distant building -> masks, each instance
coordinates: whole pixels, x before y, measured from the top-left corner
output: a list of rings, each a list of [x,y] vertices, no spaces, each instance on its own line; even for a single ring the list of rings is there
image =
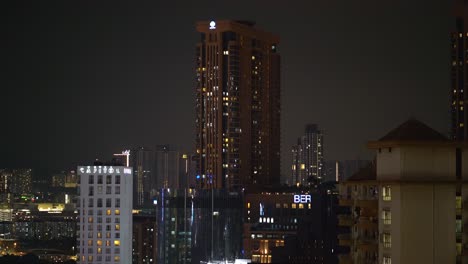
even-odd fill
[[[21,213],[15,216],[14,223],[14,236],[23,241],[34,240],[41,241],[45,241],[67,239],[71,240],[76,238],[77,226],[77,215],[72,211],[66,211],[59,210],[55,211],[31,211],[27,213]]]
[[[11,194],[15,196],[19,196],[23,194],[32,194],[32,169],[0,169],[0,193],[4,195],[5,194]]]
[[[180,173],[179,182],[179,187],[180,189],[189,188],[195,188],[196,186],[196,177],[195,173],[196,169],[196,155],[189,153],[188,153],[181,154],[180,168],[179,173]]]
[[[338,182],[343,178],[342,173],[343,175],[343,167],[341,162],[336,160],[331,160],[329,161],[325,161],[324,163],[323,182],[331,181],[335,181]]]
[[[174,146],[166,145],[156,145],[155,157],[156,161],[155,168],[155,180],[153,184],[153,195],[155,195],[157,190],[170,188],[174,189],[178,189],[180,184],[180,164],[182,155],[180,153]]]
[[[340,256],[340,263],[463,263],[467,261],[465,244],[468,238],[463,228],[468,213],[463,205],[468,199],[468,195],[465,182],[468,178],[465,169],[468,165],[467,153],[468,149],[465,143],[454,142],[420,122],[412,119],[404,123],[377,141],[368,142],[368,147],[376,151],[376,161],[375,168],[372,167],[351,177],[349,181],[342,183],[340,187],[340,204],[351,208],[351,214],[340,219],[341,224],[347,224],[351,227],[349,233],[339,236],[340,245],[348,245],[351,249],[349,254]],[[427,221],[422,219],[432,219]]]
[[[308,186],[312,184],[316,184],[321,182],[324,175],[324,163],[323,132],[318,129],[318,125],[314,124],[307,124],[305,130],[305,134],[298,138],[298,144],[292,147],[292,168],[291,185],[304,186]]]
[[[76,188],[77,186],[77,177],[76,172],[72,170],[67,172],[65,178],[65,188]]]
[[[65,187],[66,174],[65,171],[61,171],[63,172],[56,173],[52,175],[51,184],[52,187]]]
[[[196,134],[197,173],[200,177],[197,182],[199,187],[204,188],[234,189],[250,185],[280,185],[280,55],[278,51],[279,37],[255,27],[255,23],[247,21],[221,20],[198,22],[196,28],[200,35],[200,40],[196,48],[196,118],[195,122]]]
[[[466,51],[468,48],[468,5],[466,1],[456,0],[454,8],[455,26],[455,31],[451,33],[451,85],[449,91],[451,102],[450,108],[451,110],[451,139],[461,141],[468,140],[468,116],[467,112],[468,93],[467,88],[468,82],[467,78],[468,74],[468,55]]]
[[[147,148],[139,147],[131,151],[131,164],[134,170],[133,174],[134,180],[133,186],[134,190],[133,205],[134,208],[141,208],[145,206],[152,206],[151,193],[151,183],[155,176],[155,155],[154,151]]]
[[[96,165],[94,166],[80,166],[77,168],[79,179],[79,202],[78,206],[79,214],[79,228],[80,232],[77,238],[78,250],[78,263],[86,264],[95,263],[117,263],[132,263],[132,217],[133,183],[133,171],[132,167]]]
[[[350,177],[361,169],[366,167],[372,162],[368,160],[363,160],[357,159],[359,160],[348,160],[340,161],[341,167],[342,167],[342,171],[339,176],[341,176],[340,181],[348,179]]]

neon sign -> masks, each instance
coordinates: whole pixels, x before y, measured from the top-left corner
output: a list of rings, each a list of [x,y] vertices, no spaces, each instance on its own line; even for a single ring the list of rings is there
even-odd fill
[[[311,201],[311,195],[294,195],[294,203],[310,203]]]
[[[111,166],[88,166],[84,167],[80,167],[79,170],[82,173],[121,173],[121,172],[120,168],[116,167],[115,169]],[[128,169],[128,171],[124,171],[125,174],[131,174],[131,169]]]

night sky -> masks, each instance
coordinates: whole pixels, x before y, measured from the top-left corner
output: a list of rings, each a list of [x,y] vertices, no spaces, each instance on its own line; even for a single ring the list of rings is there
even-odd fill
[[[325,133],[325,159],[341,159],[371,158],[373,154],[364,146],[368,140],[377,139],[410,117],[414,117],[445,134],[449,131],[450,44],[449,35],[453,20],[450,16],[451,1],[444,0],[430,1],[377,1],[373,0],[326,1],[217,1],[15,1],[1,8],[3,33],[1,93],[0,167],[30,167],[41,170],[69,169],[78,164],[87,164],[96,158],[107,160],[114,152],[140,145],[153,147],[157,144],[172,144],[191,151],[194,145],[195,94],[195,46],[199,36],[195,30],[197,20],[233,19],[254,20],[259,28],[278,34],[282,38],[279,48],[282,58],[282,173],[289,176],[290,160],[290,147],[303,132],[305,123],[318,123]]]

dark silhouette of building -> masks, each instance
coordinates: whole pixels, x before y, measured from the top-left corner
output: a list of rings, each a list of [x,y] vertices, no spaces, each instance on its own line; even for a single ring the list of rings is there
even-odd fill
[[[151,264],[157,262],[157,231],[156,216],[154,211],[152,214],[137,214],[133,215],[133,253],[133,264]]]
[[[280,56],[277,50],[279,37],[256,28],[253,22],[222,20],[224,21],[198,22],[196,28],[200,35],[200,41],[196,47],[196,142],[198,186],[204,188],[234,188],[253,184],[266,185],[280,184]]]
[[[160,191],[157,208],[158,220],[158,263],[198,264],[202,261],[215,260],[233,260],[242,256],[241,246],[242,242],[242,198],[241,193],[217,189],[208,190],[182,189],[166,189]]]
[[[468,54],[466,51],[468,48],[468,5],[467,1],[461,0],[457,0],[454,7],[454,13],[456,25],[455,31],[451,35],[451,85],[450,89],[451,105],[451,139],[460,141],[468,139],[468,116],[466,113],[468,98],[467,94],[468,82]]]
[[[133,186],[133,208],[139,208],[151,206],[151,181],[155,176],[155,152],[150,149],[143,147],[139,147],[132,150],[130,155],[131,161],[131,165],[134,171]]]

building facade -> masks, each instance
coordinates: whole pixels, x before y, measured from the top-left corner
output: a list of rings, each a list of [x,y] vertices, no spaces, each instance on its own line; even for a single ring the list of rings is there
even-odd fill
[[[451,105],[451,138],[454,140],[468,140],[468,115],[466,114],[466,110],[468,99],[468,79],[468,57],[467,53],[468,45],[468,4],[462,0],[457,0],[454,7],[455,25],[455,29],[451,35],[451,85],[450,89]]]
[[[323,185],[312,193],[296,188],[285,190],[267,191],[260,193],[249,193],[244,196],[244,226],[243,243],[247,258],[251,259],[253,263],[314,263],[321,264],[328,263],[332,264],[337,262],[336,252],[337,248],[336,231],[336,224],[337,193],[331,184],[329,189]]]
[[[280,56],[277,50],[279,41],[278,37],[255,27],[252,21],[224,21],[198,22],[196,28],[200,35],[200,40],[196,48],[196,143],[198,186],[204,188],[235,188],[251,184],[268,185],[280,184]]]
[[[323,136],[323,132],[318,129],[318,125],[314,124],[307,124],[305,130],[305,134],[298,138],[298,144],[292,147],[292,172],[291,181],[292,185],[303,186],[320,183],[325,173],[324,163]]]
[[[339,241],[339,245],[346,249],[339,256],[339,260],[341,264],[350,263],[382,263],[378,261],[379,232],[378,227],[378,193],[379,187],[376,181],[376,173],[375,164],[372,164],[367,167],[361,169],[344,182],[340,184],[340,194],[339,205],[348,209],[343,211],[343,214],[338,216],[338,224],[342,231],[338,236]]]
[[[79,212],[79,231],[77,235],[78,263],[86,264],[95,263],[132,263],[132,211],[133,189],[133,171],[131,167],[117,166],[80,166],[77,168],[78,176],[79,197],[77,205]]]
[[[368,142],[368,147],[376,151],[375,180],[367,176],[358,184],[353,175],[347,183],[342,184],[340,191],[341,199],[340,204],[352,207],[350,218],[342,219],[342,221],[350,220],[351,230],[362,230],[361,234],[353,232],[339,236],[341,245],[348,244],[350,248],[350,254],[341,256],[340,263],[355,263],[356,259],[363,257],[363,263],[375,263],[375,258],[380,263],[388,264],[395,263],[468,263],[466,243],[468,237],[464,226],[468,219],[465,202],[468,198],[468,188],[465,183],[468,178],[467,170],[468,162],[468,146],[464,143],[454,142],[420,122],[412,119],[404,123],[377,141]]]

